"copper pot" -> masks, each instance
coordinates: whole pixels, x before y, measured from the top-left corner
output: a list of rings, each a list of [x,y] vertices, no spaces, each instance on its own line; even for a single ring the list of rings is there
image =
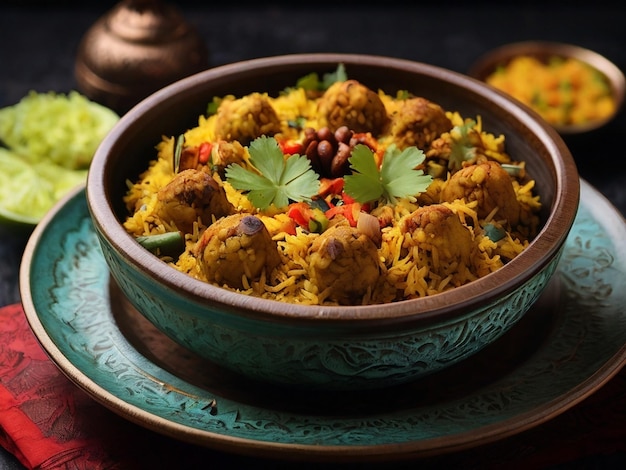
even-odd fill
[[[80,89],[88,97],[121,113],[125,112],[144,98],[161,88],[175,81],[208,68],[209,49],[201,37],[184,19],[176,8],[158,0],[123,0],[104,15],[86,32],[80,43],[75,65],[75,75]]]

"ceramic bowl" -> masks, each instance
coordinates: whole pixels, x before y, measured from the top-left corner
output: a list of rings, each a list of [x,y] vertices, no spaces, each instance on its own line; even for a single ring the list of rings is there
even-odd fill
[[[406,60],[373,56],[319,53],[262,58],[216,67],[182,80],[151,95],[129,111],[103,141],[94,158],[87,181],[88,206],[112,277],[133,305],[158,328],[184,347],[226,368],[252,378],[286,386],[344,390],[383,387],[409,382],[454,364],[483,349],[516,324],[543,291],[554,272],[577,210],[580,181],[571,154],[559,135],[528,110],[480,81],[441,68]],[[247,296],[195,280],[167,265],[135,242],[120,223],[127,216],[122,199],[127,189],[126,181],[136,179],[155,155],[155,144],[164,135],[175,135],[193,126],[214,96],[242,95],[258,90],[278,92],[306,74],[332,72],[343,62],[350,77],[386,91],[409,90],[465,115],[482,115],[484,129],[506,134],[510,153],[523,155],[543,201],[542,230],[523,253],[499,270],[469,284],[432,296],[382,305],[321,307],[290,304]]]
[[[626,82],[623,72],[613,63],[605,57],[591,50],[576,45],[546,41],[526,41],[503,45],[486,53],[477,59],[468,71],[469,75],[482,81],[487,81],[488,77],[498,69],[506,66],[515,58],[523,56],[534,57],[544,64],[555,58],[568,59],[576,59],[590,66],[602,75],[611,92],[614,103],[614,108],[612,112],[604,117],[574,124],[567,124],[551,123],[561,135],[569,135],[585,133],[599,128],[610,122],[620,110],[623,104],[626,87]],[[534,110],[538,111],[533,104],[529,104]]]

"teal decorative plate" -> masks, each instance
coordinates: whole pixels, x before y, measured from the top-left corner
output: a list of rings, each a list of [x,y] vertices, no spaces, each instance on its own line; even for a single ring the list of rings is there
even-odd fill
[[[127,303],[111,280],[89,217],[83,188],[59,203],[36,228],[28,243],[22,263],[20,284],[25,312],[32,329],[48,354],[71,380],[105,406],[135,423],[181,440],[221,450],[277,458],[285,457],[320,460],[386,460],[440,454],[491,442],[526,430],[557,416],[594,392],[618,372],[626,360],[626,222],[620,213],[589,184],[583,181],[580,209],[553,282],[531,311],[497,343],[455,366],[410,384],[366,392],[311,392],[290,390],[241,378],[187,352],[157,331]]]

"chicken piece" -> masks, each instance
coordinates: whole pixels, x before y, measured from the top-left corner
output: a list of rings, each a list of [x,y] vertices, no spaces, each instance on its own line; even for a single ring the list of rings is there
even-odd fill
[[[329,298],[341,304],[354,304],[359,302],[369,289],[374,287],[380,276],[378,250],[373,240],[366,235],[361,233],[355,228],[348,225],[333,225],[314,240],[310,249],[309,276],[312,282],[317,285],[320,291],[330,289]]]
[[[452,123],[441,106],[426,99],[421,97],[415,97],[403,101],[398,110],[392,117],[391,130],[391,134],[398,148],[403,149],[407,147],[414,146],[425,151],[431,143],[443,133],[450,131],[453,127]]]
[[[386,108],[377,93],[355,80],[349,80],[342,82],[336,82],[328,88],[318,103],[319,127],[328,127],[333,132],[344,126],[356,133],[365,133],[369,132],[376,136],[382,134],[388,125],[389,119]]]
[[[244,288],[243,277],[250,281],[258,279],[264,271],[269,276],[272,270],[279,265],[281,261],[276,242],[271,237],[262,220],[253,215],[234,214],[218,220],[206,229],[194,247],[193,252],[199,263],[201,269],[209,282],[221,285],[225,284],[233,288]]]
[[[455,173],[441,190],[441,201],[453,202],[455,200],[464,198],[466,202],[478,201],[477,212],[478,218],[485,218],[496,208],[495,219],[504,219],[513,227],[517,226],[520,220],[520,214],[521,208],[514,189],[511,177],[498,162],[492,161],[485,162],[465,167]]]
[[[434,177],[441,178],[445,177],[446,172],[454,173],[459,170],[465,165],[478,164],[488,160],[482,135],[480,131],[474,127],[468,127],[467,123],[463,126],[456,126],[447,132],[442,133],[441,135],[431,142],[427,150],[425,150],[426,160],[426,171]]]
[[[281,122],[275,110],[265,95],[258,93],[253,93],[238,99],[229,99],[222,102],[217,111],[215,123],[215,135],[218,140],[238,141],[243,145],[247,145],[253,140],[263,135],[271,136],[281,131]]]
[[[200,170],[205,165],[210,165],[210,169],[217,172],[224,177],[225,168],[232,163],[238,164],[246,160],[246,149],[241,143],[235,140],[231,142],[223,140],[213,143],[206,142],[198,146],[183,146],[180,156],[178,171],[181,172],[188,169],[196,169]]]
[[[402,248],[407,251],[414,246],[417,245],[421,251],[426,253],[430,262],[430,270],[443,277],[456,270],[459,263],[463,263],[467,267],[471,267],[471,256],[474,244],[472,234],[451,209],[441,203],[427,206],[423,206],[417,209],[403,220],[402,230],[412,236],[406,237]]]
[[[239,164],[245,161],[246,150],[240,142],[236,141],[229,142],[222,140],[213,144],[211,155],[212,168],[222,176],[224,176],[226,167],[231,164]]]
[[[170,224],[174,224],[181,232],[190,233],[193,229],[193,223],[199,219],[203,225],[211,225],[213,217],[220,218],[234,212],[234,208],[228,200],[224,189],[206,172],[193,169],[187,169],[179,173],[165,186],[158,191],[155,209],[156,215],[162,220]]]
[[[441,198],[441,193],[442,189],[445,185],[445,181],[440,178],[435,178],[428,187],[425,191],[416,196],[416,201],[420,206],[424,206],[439,203]]]

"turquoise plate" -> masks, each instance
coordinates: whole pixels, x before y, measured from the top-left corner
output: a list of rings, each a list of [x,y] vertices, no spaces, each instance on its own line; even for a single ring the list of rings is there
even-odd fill
[[[59,203],[36,228],[27,244],[19,279],[24,308],[33,332],[52,359],[71,380],[105,406],[129,420],[174,438],[216,449],[250,455],[328,460],[387,460],[446,453],[502,439],[538,425],[562,413],[597,390],[619,371],[626,359],[626,223],[620,213],[590,185],[583,181],[580,209],[557,272],[548,289],[522,321],[495,344],[459,364],[410,384],[363,393],[294,391],[251,381],[223,370],[177,346],[152,327],[125,300],[110,277],[87,210],[84,188]]]

